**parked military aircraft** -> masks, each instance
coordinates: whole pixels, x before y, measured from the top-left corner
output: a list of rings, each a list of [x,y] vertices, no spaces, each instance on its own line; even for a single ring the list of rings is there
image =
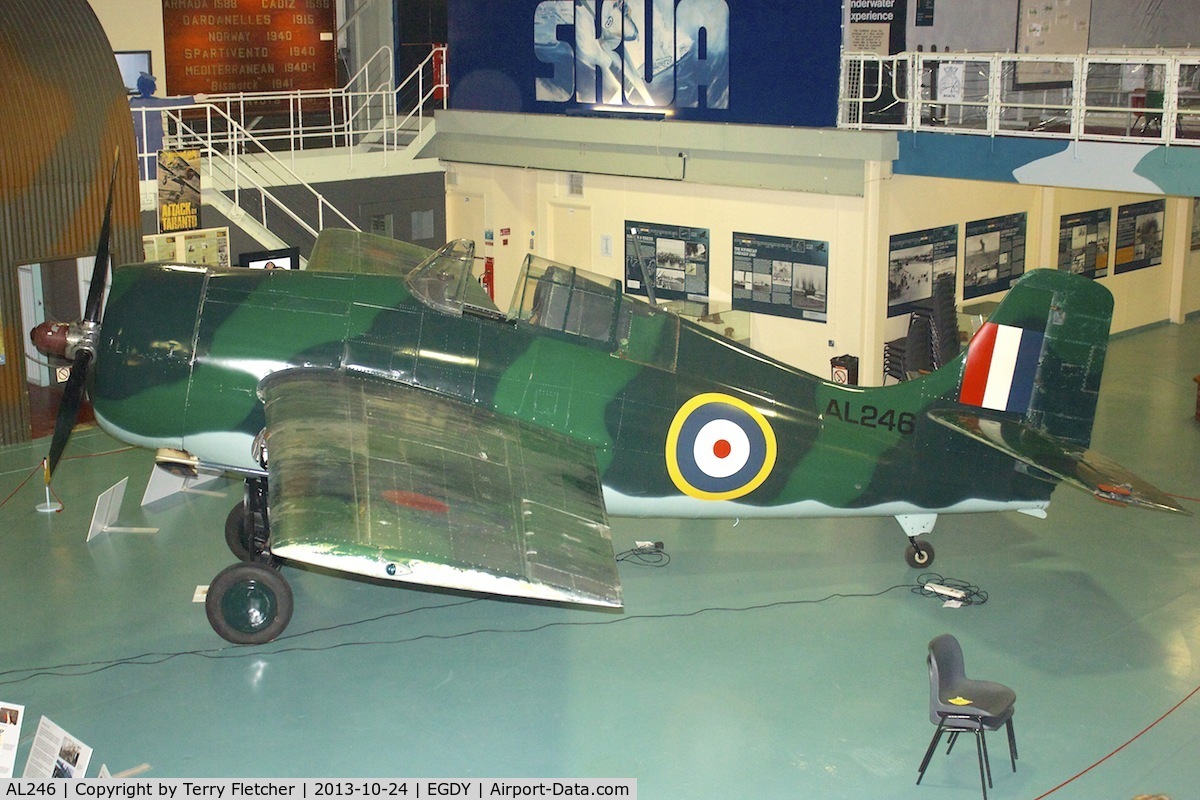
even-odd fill
[[[622,602],[606,515],[709,517],[895,516],[909,540],[906,558],[916,568],[931,564],[934,550],[920,538],[942,513],[1014,510],[1042,516],[1057,482],[1072,483],[1113,502],[1182,511],[1170,498],[1088,449],[1112,311],[1112,295],[1096,282],[1052,270],[1033,270],[1017,283],[957,361],[918,379],[875,389],[834,384],[787,366],[621,291],[619,282],[529,255],[507,314],[493,304],[472,276],[473,244],[460,239],[434,251],[367,234],[329,229],[320,236],[305,271],[207,269],[180,263],[117,267],[102,320],[97,289],[107,278],[99,257],[84,322],[35,329],[36,343],[76,362],[51,449],[51,468],[61,457],[88,373],[95,416],[104,430],[127,442],[159,450],[159,463],[220,469],[246,478],[245,500],[228,515],[226,541],[242,561],[218,574],[208,590],[207,615],[218,634],[237,644],[270,641],[292,616],[292,592],[275,566],[292,561],[383,579],[489,593],[613,607]]]

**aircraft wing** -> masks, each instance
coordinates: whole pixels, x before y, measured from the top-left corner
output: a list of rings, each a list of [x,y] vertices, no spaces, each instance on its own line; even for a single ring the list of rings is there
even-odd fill
[[[1163,492],[1105,456],[1078,445],[1040,431],[1017,420],[954,409],[933,409],[927,413],[931,419],[1066,482],[1090,492],[1100,499],[1122,504],[1175,512],[1189,513]]]
[[[335,371],[296,369],[272,374],[259,385],[266,412],[272,553],[283,558],[376,578],[513,596],[615,607],[621,606],[621,592],[593,448],[547,430],[420,389]]]

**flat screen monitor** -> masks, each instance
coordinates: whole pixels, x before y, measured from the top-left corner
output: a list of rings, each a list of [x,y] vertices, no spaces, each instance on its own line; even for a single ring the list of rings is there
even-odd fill
[[[239,266],[255,269],[299,269],[300,265],[299,251],[297,247],[268,250],[244,252],[239,255]]]
[[[114,54],[121,74],[122,80],[128,94],[135,95],[139,93],[137,83],[140,73],[153,74],[152,69],[151,53],[148,49],[139,51],[115,51]]]

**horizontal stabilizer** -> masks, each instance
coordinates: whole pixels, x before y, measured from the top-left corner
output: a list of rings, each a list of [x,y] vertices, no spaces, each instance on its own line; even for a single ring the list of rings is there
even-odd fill
[[[1036,429],[1016,419],[951,409],[933,409],[927,415],[935,421],[1068,483],[1090,492],[1100,499],[1121,504],[1190,514],[1168,495],[1105,456],[1076,444]]]

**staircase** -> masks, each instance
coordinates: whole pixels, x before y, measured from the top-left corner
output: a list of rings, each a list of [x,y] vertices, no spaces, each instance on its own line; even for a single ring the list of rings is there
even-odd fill
[[[135,113],[162,114],[162,148],[169,150],[200,150],[202,161],[202,199],[268,249],[295,245],[306,255],[326,225],[360,230],[358,226],[297,173],[297,160],[315,156],[346,158],[346,170],[353,169],[355,159],[372,153],[372,159],[411,159],[430,131],[433,107],[444,107],[445,84],[434,79],[435,65],[444,63],[445,47],[438,46],[399,86],[393,89],[391,49],[382,47],[342,89],[292,92],[204,96],[201,101]],[[139,153],[141,164],[153,163],[154,152]],[[158,149],[143,137],[144,150]]]

